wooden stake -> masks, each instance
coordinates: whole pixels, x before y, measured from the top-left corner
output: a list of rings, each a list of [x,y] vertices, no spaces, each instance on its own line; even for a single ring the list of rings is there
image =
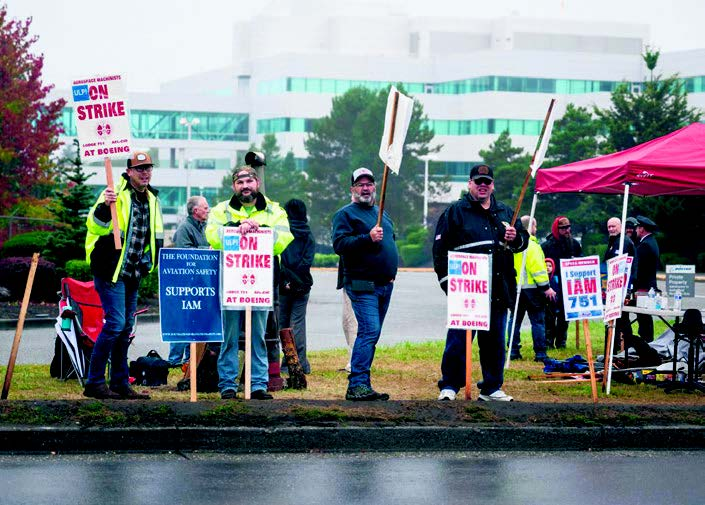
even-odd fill
[[[380,192],[378,217],[376,227],[381,226],[384,208],[386,192],[387,180],[389,169],[385,163],[384,169],[381,192]],[[392,113],[392,118],[388,140],[388,146],[392,144],[394,136],[398,103],[399,97],[399,93],[395,91]]]
[[[584,319],[582,321],[586,344],[587,353],[588,357],[588,363],[590,374],[590,378],[592,394],[593,403],[597,405],[597,388],[595,372],[593,358],[590,334],[588,324],[588,320]]]
[[[251,351],[252,335],[252,308],[248,304],[245,311],[245,363],[244,368],[245,378],[244,385],[245,389],[244,391],[246,400],[251,400],[251,365],[252,355]]]
[[[575,321],[575,337],[576,349],[580,349],[580,326],[578,321]]]
[[[510,225],[514,226],[518,217],[525,194],[527,190],[531,175],[532,170],[531,166],[535,159],[543,138],[551,112],[556,100],[554,97],[550,103],[543,124],[532,159],[523,183],[514,213]]]
[[[111,217],[113,226],[113,233],[115,249],[120,250],[122,246],[121,245],[120,233],[116,207],[116,203],[114,202],[110,204]],[[114,183],[113,179],[111,159],[107,157],[105,159],[105,167],[107,186],[114,191]]]
[[[198,346],[196,342],[191,342],[189,355],[190,357],[189,362],[190,384],[190,402],[197,402],[197,370],[201,357],[198,351]],[[205,344],[204,346],[203,345],[205,351]]]
[[[472,330],[466,330],[466,359],[465,382],[465,400],[471,400],[472,398],[471,394],[472,376]]]
[[[27,311],[34,279],[38,263],[39,253],[35,252],[32,258],[24,295],[21,307],[17,326],[13,342],[6,372],[2,392],[0,399],[4,400],[8,398],[13,372]]]

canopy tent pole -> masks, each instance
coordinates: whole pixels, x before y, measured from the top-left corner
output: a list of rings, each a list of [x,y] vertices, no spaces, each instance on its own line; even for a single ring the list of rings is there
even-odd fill
[[[624,249],[625,235],[625,223],[626,223],[629,195],[630,183],[625,183],[622,212],[621,220],[622,224],[621,228],[618,255],[622,253]],[[611,341],[609,341],[606,351],[606,378],[605,391],[606,395],[610,395],[611,385],[612,370],[613,360],[613,345]],[[616,338],[615,331],[615,322],[613,319],[609,324],[611,330],[612,339]],[[628,353],[628,347],[625,342],[625,352]],[[622,305],[624,301],[624,297],[622,297]],[[630,282],[628,278],[626,282]]]
[[[518,311],[519,299],[522,285],[525,279],[526,254],[528,249],[528,246],[522,253],[522,262],[519,281],[517,284],[516,297],[513,314],[511,328],[509,334],[509,356],[505,361],[505,369],[508,369],[511,361],[511,351],[513,343],[513,337],[516,325],[516,315]],[[529,228],[533,221],[537,204],[538,196],[535,192],[534,194],[530,214]]]

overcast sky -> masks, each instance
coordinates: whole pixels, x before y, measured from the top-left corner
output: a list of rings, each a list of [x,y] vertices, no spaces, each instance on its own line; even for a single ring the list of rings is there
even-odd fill
[[[267,0],[127,0],[104,2],[93,0],[0,0],[7,2],[9,18],[33,18],[31,30],[40,40],[33,46],[34,51],[45,55],[44,80],[66,90],[71,79],[104,73],[120,73],[125,76],[129,91],[158,91],[160,83],[202,71],[227,66],[232,58],[231,44],[233,21],[248,19],[268,6]],[[485,18],[514,14],[531,17],[642,23],[649,25],[651,32],[650,44],[664,51],[699,48],[705,48],[705,0],[397,0],[376,0],[399,6],[416,15],[446,15]],[[329,0],[332,5],[341,0]]]

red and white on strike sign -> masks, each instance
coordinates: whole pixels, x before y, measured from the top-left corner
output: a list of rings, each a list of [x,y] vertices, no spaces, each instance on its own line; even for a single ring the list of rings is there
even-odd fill
[[[239,234],[237,228],[224,227],[223,231],[222,278],[222,307],[226,310],[241,310],[249,306],[256,310],[270,310],[273,305],[273,247],[274,241],[272,228],[262,228],[244,235]]]
[[[491,266],[491,256],[483,254],[473,254],[450,251],[448,255],[447,328],[451,328],[471,330],[489,330],[490,322]]]
[[[628,254],[622,254],[607,260],[607,281],[605,293],[605,308],[604,321],[607,322],[611,320],[618,319],[621,315],[623,305],[625,290],[628,281],[630,269],[627,260]]]
[[[125,83],[121,75],[109,75],[73,80],[72,85],[72,104],[82,160],[91,160],[109,158],[129,158],[131,150],[131,142],[130,127]]]

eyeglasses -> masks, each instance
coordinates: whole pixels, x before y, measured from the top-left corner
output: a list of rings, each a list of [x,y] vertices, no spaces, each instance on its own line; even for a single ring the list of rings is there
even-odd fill
[[[374,187],[375,185],[375,183],[355,183],[357,184],[353,184],[353,186],[359,188]]]
[[[147,172],[151,172],[154,166],[150,165],[140,165],[142,166],[132,167],[130,168],[140,173]]]
[[[473,179],[476,185],[483,185],[483,184],[487,186],[491,185],[493,183],[493,179],[481,177]]]
[[[564,230],[566,229],[570,229],[571,227],[571,225],[569,224],[567,225],[562,225],[558,226],[558,229]]]

